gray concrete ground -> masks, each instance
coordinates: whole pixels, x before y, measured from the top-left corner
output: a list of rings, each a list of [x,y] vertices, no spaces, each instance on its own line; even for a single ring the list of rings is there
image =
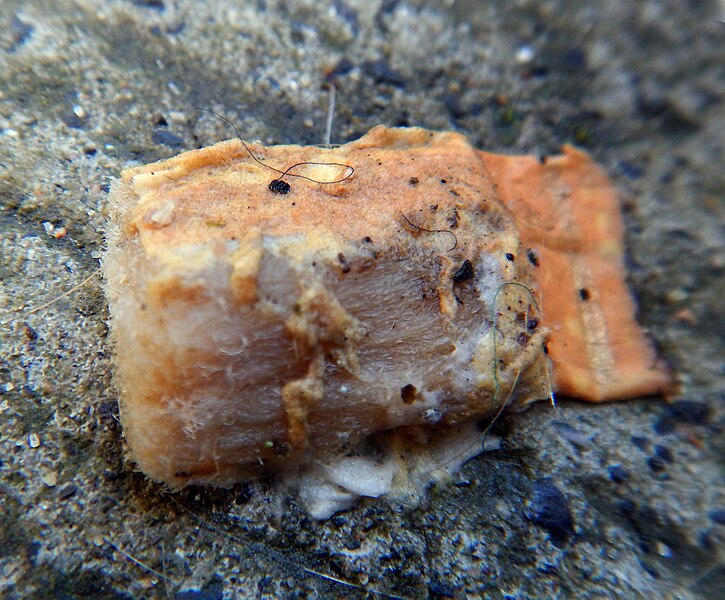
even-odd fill
[[[6,598],[309,598],[385,596],[419,598],[725,598],[724,377],[725,269],[723,187],[725,25],[717,2],[530,0],[500,3],[460,0],[286,1],[96,0],[3,0],[0,7],[0,591]],[[339,85],[333,141],[348,141],[378,123],[462,131],[479,147],[502,152],[549,153],[566,141],[585,147],[609,170],[625,197],[632,284],[641,304],[641,318],[682,381],[682,393],[671,406],[651,398],[596,407],[562,399],[556,411],[543,404],[500,422],[503,448],[469,462],[451,485],[431,490],[427,506],[397,512],[381,501],[369,501],[324,523],[311,522],[291,498],[282,497],[264,480],[225,491],[197,489],[174,495],[147,481],[124,460],[105,319],[108,315],[97,273],[108,181],[125,166],[159,159],[232,136],[225,124],[193,109],[210,106],[234,120],[247,138],[268,142],[320,143],[327,99],[322,83],[332,71]],[[69,290],[73,292],[35,313],[32,309]]]

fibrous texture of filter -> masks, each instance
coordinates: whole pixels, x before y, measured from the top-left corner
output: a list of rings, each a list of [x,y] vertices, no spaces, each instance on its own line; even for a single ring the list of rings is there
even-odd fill
[[[497,413],[503,404],[521,405],[550,395],[552,379],[562,391],[597,400],[662,390],[668,379],[633,319],[633,305],[624,284],[620,219],[612,186],[587,157],[573,150],[539,168],[522,157],[506,159],[478,152],[459,134],[378,127],[360,139],[335,149],[292,146],[263,147],[234,140],[126,171],[111,190],[112,222],[104,264],[115,343],[122,421],[131,456],[146,474],[175,488],[193,484],[228,485],[268,470],[291,474],[307,473],[308,507],[322,517],[357,495],[381,495],[406,477],[399,458],[409,454],[388,436],[379,454],[361,452],[370,435],[393,431],[419,445],[441,448],[433,462],[460,445],[431,440],[432,431],[449,431],[452,439],[469,429],[467,423]],[[268,167],[284,170],[298,163],[285,178],[289,193],[276,193],[270,183],[281,176]],[[595,182],[595,188],[577,187],[577,178]],[[555,362],[551,375],[547,343]],[[630,365],[631,352],[644,358]]]

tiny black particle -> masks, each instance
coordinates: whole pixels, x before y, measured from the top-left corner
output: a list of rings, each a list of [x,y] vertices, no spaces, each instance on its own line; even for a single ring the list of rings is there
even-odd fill
[[[458,284],[468,280],[474,277],[474,271],[473,266],[470,260],[466,259],[455,273],[453,276],[454,283]]]
[[[537,267],[539,266],[539,260],[537,256],[533,250],[529,249],[526,252],[527,257],[531,264]]]
[[[515,259],[515,255],[511,253],[506,253],[505,258],[510,261],[514,261]]]
[[[579,294],[582,301],[586,301],[590,299],[591,295],[590,291],[586,288],[582,288],[579,290]]]
[[[286,194],[290,192],[291,188],[289,183],[279,179],[275,179],[270,182],[268,187],[270,191],[280,194]]]
[[[416,185],[419,183],[419,179],[418,178],[413,176],[409,178],[408,183],[411,185]]]

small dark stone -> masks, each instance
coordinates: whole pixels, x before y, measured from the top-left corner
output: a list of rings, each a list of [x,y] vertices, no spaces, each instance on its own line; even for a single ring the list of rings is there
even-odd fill
[[[58,495],[58,500],[66,500],[74,496],[77,492],[77,486],[73,484],[69,484],[59,490]]]
[[[69,109],[61,114],[61,119],[65,125],[71,128],[78,129],[82,129],[85,123],[84,119],[77,116],[73,110]]]
[[[528,259],[531,264],[537,267],[539,266],[539,260],[535,252],[531,249],[527,249],[526,254]]]
[[[558,573],[558,567],[554,564],[549,563],[545,563],[542,565],[537,567],[537,569],[540,573],[550,575],[554,575]]]
[[[619,484],[623,483],[628,477],[628,472],[620,465],[613,465],[608,468],[610,478],[614,483]]]
[[[655,579],[659,579],[660,575],[656,568],[650,564],[644,561],[640,560],[640,563],[642,567],[649,575]]]
[[[700,544],[705,550],[712,551],[716,549],[717,545],[713,538],[712,533],[707,531],[705,531],[700,534],[699,539]]]
[[[659,435],[666,435],[673,432],[676,428],[677,420],[667,415],[663,415],[653,424],[653,428],[655,432]]]
[[[340,527],[347,523],[347,518],[343,515],[336,515],[331,518],[331,521],[335,527]]]
[[[103,419],[111,419],[116,420],[119,414],[118,405],[117,401],[113,400],[114,401],[107,401],[100,404],[97,409],[98,415]]]
[[[663,459],[657,456],[652,456],[647,459],[647,462],[651,470],[656,473],[659,473],[666,470],[667,464]]]
[[[419,183],[419,179],[416,177],[414,176],[409,178],[408,183],[411,185],[416,185]]]
[[[458,94],[448,93],[444,99],[444,105],[454,119],[460,119],[466,116],[467,110]]]
[[[84,151],[83,151],[86,156],[93,156],[97,154],[97,149],[92,147],[87,147],[89,148],[85,148]]]
[[[708,423],[712,415],[712,411],[710,405],[702,402],[687,400],[682,400],[666,406],[664,413],[672,418],[688,424],[701,425]]]
[[[621,172],[630,179],[639,179],[643,174],[643,170],[640,168],[628,162],[624,161],[620,161],[618,164],[618,167]]]
[[[506,259],[510,261],[514,261],[515,259],[515,255],[511,253],[506,253],[505,255]]]
[[[162,116],[160,116],[156,121],[155,125],[158,127],[167,127],[168,123],[166,119]]]
[[[643,436],[635,436],[637,435],[631,437],[631,442],[638,448],[642,450],[646,450],[649,446],[650,443],[648,438]]]
[[[334,67],[329,72],[326,76],[327,81],[330,82],[337,78],[346,74],[353,70],[355,66],[353,62],[347,57],[342,57]]]
[[[547,531],[552,542],[558,547],[564,547],[574,532],[574,522],[567,497],[553,482],[549,477],[536,483],[534,487],[534,495],[531,505],[531,513],[526,516],[531,522]]]
[[[162,11],[166,8],[163,0],[131,0],[132,3],[138,7],[155,9]]]
[[[183,139],[176,135],[170,132],[160,129],[158,129],[153,132],[152,137],[152,141],[157,144],[163,144],[175,148],[179,148],[183,146]]]
[[[583,301],[587,301],[592,298],[591,297],[591,292],[586,288],[581,288],[579,291],[579,295],[581,300]]]
[[[243,505],[248,503],[252,499],[253,495],[253,490],[249,483],[243,483],[235,498],[235,504],[239,505]]]
[[[180,33],[184,29],[186,24],[183,20],[179,22],[171,25],[166,26],[166,33],[173,35]]]
[[[388,84],[403,88],[405,84],[405,78],[398,72],[392,69],[384,57],[374,61],[367,61],[362,64],[362,68],[365,74],[369,76],[377,84]]]
[[[656,445],[654,449],[656,456],[669,463],[672,463],[674,460],[674,456],[672,452],[669,447],[661,445]]]
[[[710,519],[716,523],[721,525],[725,525],[725,509],[717,509],[710,512],[709,515]]]

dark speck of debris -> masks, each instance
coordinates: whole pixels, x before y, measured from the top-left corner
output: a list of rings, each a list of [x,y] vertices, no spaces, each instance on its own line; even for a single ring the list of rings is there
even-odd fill
[[[556,565],[547,562],[536,568],[540,573],[548,575],[554,575],[558,574],[558,569]]]
[[[62,500],[66,500],[74,496],[77,492],[77,486],[73,484],[69,484],[58,491],[58,499]]]
[[[453,283],[459,284],[470,279],[474,278],[474,271],[473,266],[470,260],[466,259],[461,265],[458,270],[454,273],[453,278]]]
[[[579,295],[582,301],[587,301],[591,298],[591,294],[589,290],[586,288],[581,288],[579,291]]]
[[[657,579],[660,577],[659,573],[654,566],[640,559],[640,564],[642,567],[649,575],[655,579]]]
[[[709,515],[710,519],[716,523],[721,525],[725,525],[725,509],[718,509],[710,512]]]
[[[287,182],[280,179],[276,179],[269,182],[268,189],[273,192],[279,194],[288,194],[291,190],[291,186]]]
[[[158,129],[153,132],[152,137],[152,141],[156,144],[163,144],[173,148],[179,148],[183,146],[183,139],[176,135],[170,132],[160,129]]]
[[[717,547],[712,535],[711,532],[705,531],[700,534],[699,539],[700,544],[705,550],[712,551],[716,549]],[[722,523],[725,524],[725,521]],[[725,513],[725,511],[722,512]]]
[[[185,26],[186,25],[184,21],[180,21],[180,22],[170,25],[166,27],[166,32],[171,35],[177,34],[184,30]]]
[[[630,179],[637,179],[641,177],[643,173],[643,170],[636,166],[630,163],[625,161],[621,161],[618,165],[618,169],[626,176]]]
[[[38,336],[37,332],[30,326],[26,324],[24,326],[24,332],[27,340],[30,342],[37,340]]]
[[[650,468],[653,472],[658,473],[663,472],[666,468],[666,461],[658,456],[653,456],[648,458],[647,462]]]
[[[61,119],[65,125],[71,128],[78,129],[84,128],[85,120],[81,118],[71,109],[61,114]]]
[[[388,84],[403,88],[405,84],[405,78],[399,73],[390,67],[388,63],[383,57],[375,61],[367,61],[362,64],[362,69],[364,73],[373,79],[374,83],[379,84]]]
[[[676,427],[677,421],[667,416],[662,416],[653,424],[653,428],[657,434],[662,435],[670,434],[674,431]]]
[[[610,478],[614,483],[618,484],[622,484],[628,477],[628,472],[620,465],[613,465],[608,468]]]
[[[533,250],[531,249],[527,249],[526,253],[527,257],[531,264],[537,267],[539,266],[539,260],[537,256]]]
[[[163,0],[131,0],[132,3],[138,7],[155,9],[161,11],[165,10],[165,6]]]
[[[663,413],[654,425],[654,429],[658,434],[663,435],[670,433],[675,429],[677,423],[684,423],[692,425],[704,425],[708,423],[712,415],[711,406],[705,403],[688,400],[682,400],[665,406]]]
[[[708,404],[695,401],[682,400],[667,406],[667,410],[672,416],[681,420],[684,422],[696,425],[703,425],[710,421],[711,415],[711,408]]]
[[[649,439],[643,436],[635,436],[637,435],[631,437],[631,442],[638,448],[642,450],[646,450],[649,446]]]
[[[373,242],[372,238],[370,236],[366,236],[363,238],[363,242],[369,244]]]
[[[329,83],[334,80],[338,77],[345,75],[354,69],[355,65],[350,59],[346,57],[342,57],[338,62],[326,75],[326,79]]]
[[[567,497],[553,482],[550,478],[546,478],[534,484],[534,495],[531,505],[531,512],[524,516],[536,525],[547,531],[552,542],[558,547],[564,547],[574,532],[574,523]]]
[[[342,273],[346,273],[345,274],[350,272],[350,266],[345,256],[341,251],[339,254],[338,252],[338,259],[342,267]]]
[[[671,463],[675,460],[672,452],[669,447],[661,445],[656,445],[654,449],[656,456],[669,463]]]
[[[411,185],[416,185],[419,183],[419,179],[418,178],[413,176],[408,180],[408,183]]]
[[[506,259],[513,262],[515,259],[515,255],[511,253],[506,253],[505,258],[506,256]]]
[[[335,527],[340,527],[346,524],[347,520],[346,516],[342,515],[336,515],[331,518],[331,521]]]
[[[450,93],[445,96],[444,101],[444,105],[454,119],[460,119],[466,116],[467,110],[458,94],[454,94]]]

